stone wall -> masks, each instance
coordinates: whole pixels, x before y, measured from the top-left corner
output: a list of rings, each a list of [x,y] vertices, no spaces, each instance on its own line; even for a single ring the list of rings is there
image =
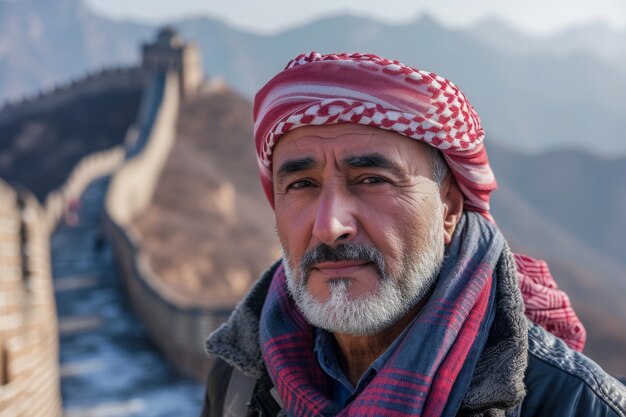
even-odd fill
[[[79,198],[90,183],[100,177],[111,174],[123,164],[125,152],[122,146],[118,146],[108,150],[91,154],[83,158],[73,169],[65,183],[60,187],[48,195],[45,202],[45,211],[44,224],[51,235],[60,219],[68,208],[71,201]]]
[[[147,254],[143,251],[141,237],[133,226],[131,220],[146,209],[150,203],[161,172],[175,139],[180,94],[178,73],[170,72],[164,79],[162,86],[156,79],[144,93],[139,124],[140,128],[127,151],[127,160],[112,178],[106,198],[105,230],[115,249],[123,282],[134,309],[156,343],[166,356],[182,373],[204,380],[210,364],[204,351],[204,341],[209,331],[215,328],[228,317],[230,310],[215,310],[192,304],[169,287],[151,270]]]
[[[51,277],[49,239],[45,213],[33,195],[22,192],[19,193],[0,180],[0,417],[60,417],[62,413],[59,384],[58,344],[57,318]]]
[[[179,106],[178,77],[176,73],[171,72],[166,74],[156,74],[144,93],[144,97],[140,110],[139,130],[134,138],[128,140],[130,143],[126,151],[126,160],[119,170],[112,177],[105,204],[107,213],[117,224],[124,226],[130,223],[130,219],[145,209],[150,202],[164,163],[175,139],[175,129]]]
[[[125,287],[134,309],[159,348],[176,368],[185,375],[193,377],[199,381],[204,382],[208,373],[210,363],[204,350],[204,342],[210,330],[215,329],[229,317],[231,309],[210,309],[190,304],[164,284],[160,278],[151,270],[147,256],[141,249],[141,238],[131,224],[123,228],[108,217],[106,227],[108,237],[114,244],[121,274],[123,278]]]

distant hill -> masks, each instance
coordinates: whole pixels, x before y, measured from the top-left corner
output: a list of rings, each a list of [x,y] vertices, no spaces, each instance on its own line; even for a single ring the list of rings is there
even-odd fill
[[[487,141],[491,163],[502,188],[515,191],[529,205],[538,211],[548,222],[578,238],[588,249],[592,249],[605,258],[610,258],[622,267],[626,269],[626,246],[623,241],[626,234],[626,221],[624,217],[626,210],[626,157],[609,159],[590,155],[579,151],[556,151],[539,154],[529,154],[505,148],[492,141]],[[498,211],[500,202],[497,196],[494,202],[495,210]],[[619,282],[626,287],[626,273]],[[595,269],[600,270],[601,265],[592,265]],[[563,247],[552,249],[562,251]]]
[[[272,210],[266,200],[259,182],[252,138],[252,109],[249,101],[226,89],[183,101],[179,113],[177,139],[162,172],[150,207],[133,221],[141,236],[150,258],[151,266],[168,286],[191,302],[206,306],[230,308],[238,302],[252,283],[279,255]]]
[[[476,24],[468,31],[470,35],[484,43],[493,46],[505,54],[515,56],[548,55],[561,57],[578,53],[591,54],[613,65],[626,69],[626,30],[617,30],[609,28],[604,21],[593,22],[569,28],[551,35],[543,36],[531,36],[516,30],[496,19],[491,18],[482,20]]]
[[[136,119],[142,90],[138,87],[134,89],[105,91],[95,95],[84,95],[67,102],[48,112],[38,112],[12,120],[0,123],[0,177],[14,185],[23,186],[30,190],[43,202],[48,193],[60,187],[67,179],[74,166],[86,155],[122,144],[128,128]]]
[[[175,23],[186,38],[197,42],[201,49],[207,74],[222,78],[237,91],[250,98],[258,88],[298,53],[314,50],[322,52],[366,51],[399,59],[408,64],[439,73],[451,79],[465,91],[479,112],[489,133],[515,148],[535,151],[566,147],[582,149],[601,154],[626,154],[626,107],[622,104],[626,91],[626,68],[617,63],[626,52],[623,32],[602,31],[598,26],[574,28],[546,39],[523,35],[491,21],[467,30],[448,30],[429,17],[423,17],[411,23],[395,26],[353,16],[339,16],[324,19],[271,36],[262,36],[238,30],[211,18],[191,18]],[[0,97],[16,97],[67,79],[99,66],[137,61],[136,45],[150,36],[155,27],[128,21],[115,21],[98,16],[77,0],[34,0],[0,1]]]

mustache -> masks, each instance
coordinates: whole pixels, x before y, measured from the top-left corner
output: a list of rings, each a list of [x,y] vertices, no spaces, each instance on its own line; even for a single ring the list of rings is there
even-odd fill
[[[314,264],[325,262],[352,261],[362,261],[372,263],[377,269],[380,275],[383,279],[386,277],[384,259],[383,255],[378,249],[371,245],[354,243],[345,243],[332,247],[326,244],[322,243],[304,253],[300,266],[303,276],[307,276],[309,271]]]

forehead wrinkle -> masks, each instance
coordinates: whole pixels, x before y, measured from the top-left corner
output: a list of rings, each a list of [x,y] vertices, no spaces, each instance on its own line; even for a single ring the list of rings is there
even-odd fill
[[[355,136],[354,132],[347,131],[339,133],[333,133],[332,131],[322,130],[320,132],[307,134],[305,130],[303,135],[287,139],[279,142],[279,144],[287,142],[286,145],[291,146],[300,152],[307,154],[315,153],[317,149],[314,146],[312,150],[310,146],[310,141],[340,139],[346,136]],[[289,158],[286,162],[292,161],[309,159],[319,163],[314,156],[305,156],[300,158],[298,157]],[[297,129],[293,132],[297,132],[301,129],[306,129],[307,127]],[[284,170],[278,169],[278,173],[284,172]],[[352,141],[346,140],[347,144]],[[280,165],[282,167],[286,164],[284,163]],[[291,153],[288,149],[287,154]],[[328,134],[322,134],[328,132]]]

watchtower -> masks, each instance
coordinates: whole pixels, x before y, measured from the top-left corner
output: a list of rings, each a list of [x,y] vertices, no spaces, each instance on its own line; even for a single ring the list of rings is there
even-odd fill
[[[182,97],[193,95],[201,84],[203,79],[203,73],[201,59],[199,52],[195,44],[191,43],[185,43],[180,36],[172,27],[167,26],[160,30],[154,42],[142,44],[142,66],[145,71],[150,72],[157,70],[174,71],[178,72],[180,89]]]

